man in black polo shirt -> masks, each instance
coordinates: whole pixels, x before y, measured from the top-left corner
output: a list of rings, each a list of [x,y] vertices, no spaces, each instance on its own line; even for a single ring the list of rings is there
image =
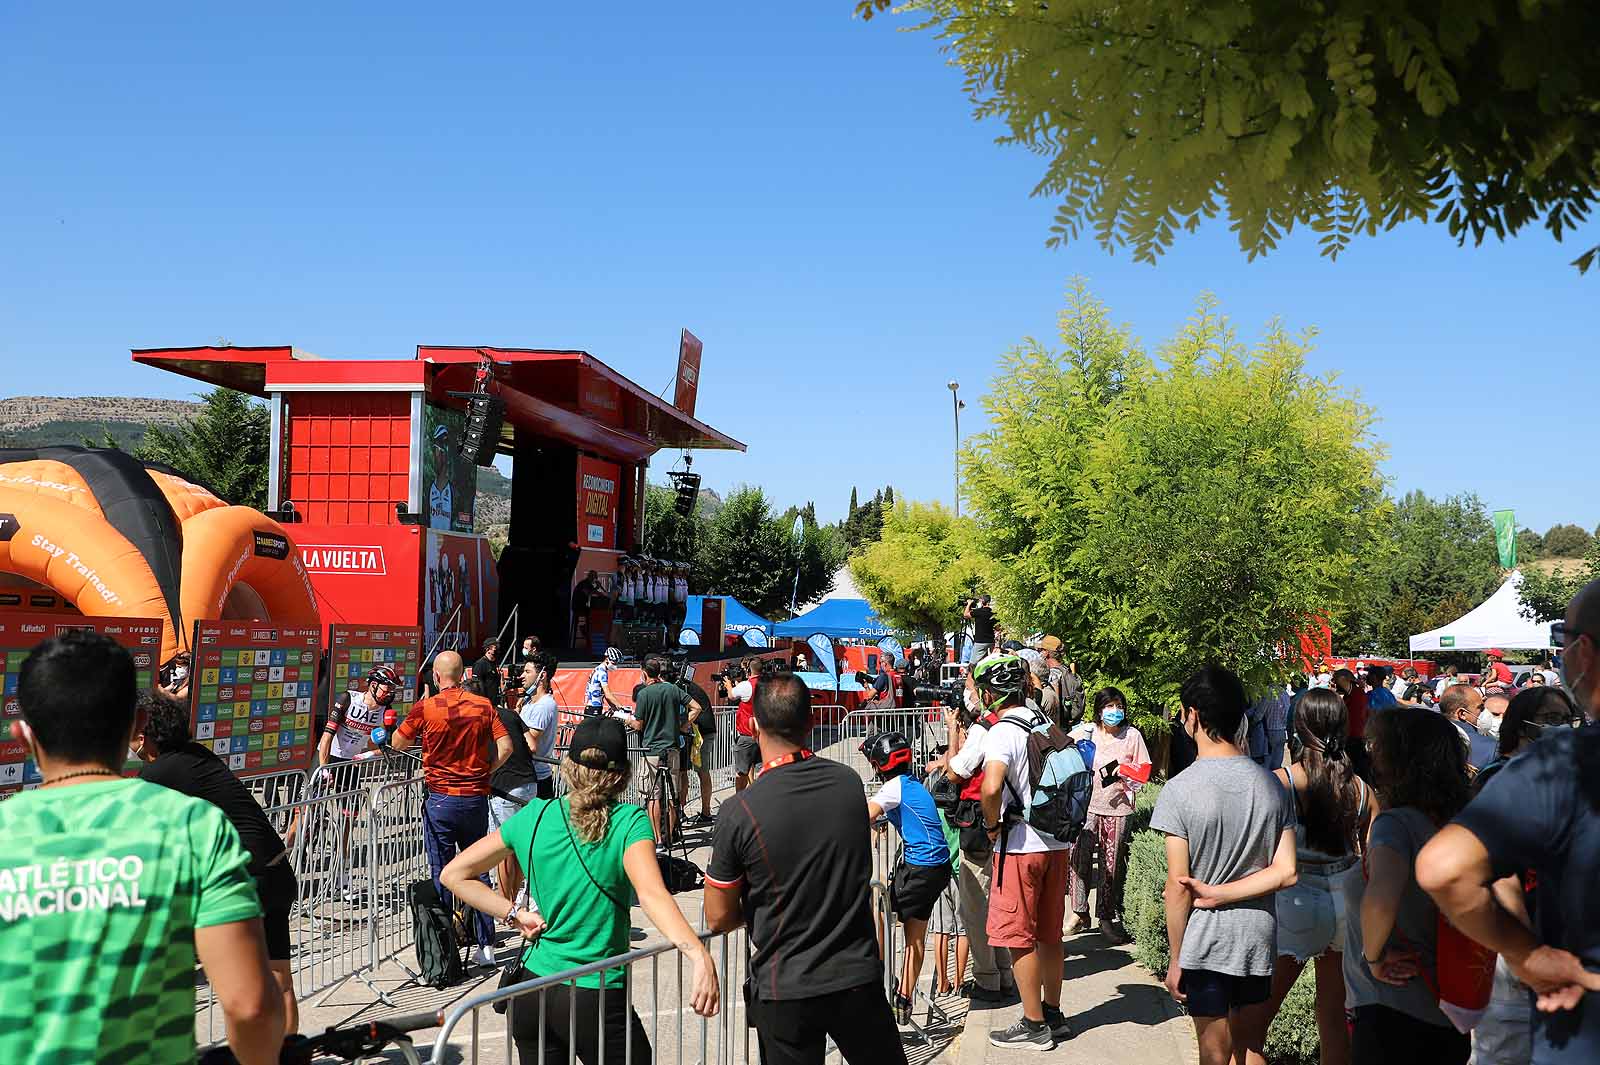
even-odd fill
[[[746,992],[750,1020],[757,1030],[763,1065],[821,1065],[830,1035],[850,1065],[904,1065],[906,1058],[884,990],[884,975],[869,907],[871,854],[866,802],[860,779],[850,768],[815,756],[803,746],[811,730],[810,694],[800,678],[781,674],[763,680],[754,697],[754,724],[763,764],[758,781],[723,802],[718,818],[704,892],[705,917],[712,931],[728,931],[748,923],[753,950]]]
[[[501,703],[502,689],[497,661],[498,639],[492,636],[483,644],[483,656],[472,665],[472,675],[477,680],[480,694],[497,706]]]
[[[284,1000],[287,1033],[298,1033],[299,1016],[291,966],[293,942],[289,916],[298,896],[298,885],[284,843],[251,793],[211,749],[191,739],[187,706],[152,688],[139,695],[138,711],[145,721],[136,753],[144,763],[139,778],[215,805],[234,827],[251,859],[247,870],[254,879],[263,912],[263,924],[270,969]]]

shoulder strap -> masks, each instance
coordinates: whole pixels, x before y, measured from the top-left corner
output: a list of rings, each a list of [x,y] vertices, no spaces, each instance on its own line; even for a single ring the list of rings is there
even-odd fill
[[[532,892],[532,900],[537,908],[538,902],[538,892],[532,859],[532,853],[542,819],[552,802],[560,802],[556,800],[547,800],[537,816],[531,833],[524,865],[524,871],[528,878]]]

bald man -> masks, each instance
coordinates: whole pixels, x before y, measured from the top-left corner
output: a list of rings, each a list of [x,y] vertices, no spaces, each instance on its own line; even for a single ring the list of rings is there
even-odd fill
[[[1484,703],[1484,697],[1476,688],[1468,684],[1456,684],[1446,689],[1439,705],[1439,712],[1455,724],[1460,733],[1466,750],[1467,760],[1473,770],[1480,769],[1495,757],[1497,745],[1493,739],[1478,730],[1478,723]]]
[[[1453,822],[1437,833],[1417,856],[1416,878],[1456,928],[1498,953],[1534,994],[1532,1065],[1575,1065],[1600,1061],[1600,997],[1589,998],[1600,990],[1600,921],[1595,920],[1595,887],[1600,875],[1600,730],[1546,725],[1541,736],[1500,770]],[[1568,606],[1563,626],[1555,633],[1563,649],[1563,683],[1590,721],[1600,715],[1600,582],[1587,584]],[[1531,920],[1522,912],[1519,875],[1537,884],[1537,903]]]
[[[453,908],[453,898],[439,883],[439,871],[461,850],[480,840],[488,831],[488,801],[491,773],[510,757],[513,749],[509,735],[489,699],[460,688],[465,665],[456,651],[442,651],[434,659],[433,674],[439,693],[416,702],[396,731],[391,746],[400,752],[409,749],[420,737],[426,797],[424,808],[425,846],[435,885],[446,908]],[[472,961],[481,966],[494,966],[494,929],[489,917],[472,910],[475,947]]]

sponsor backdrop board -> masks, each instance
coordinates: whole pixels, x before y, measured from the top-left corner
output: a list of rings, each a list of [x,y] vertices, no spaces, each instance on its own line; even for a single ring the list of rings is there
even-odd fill
[[[90,628],[102,633],[128,649],[134,657],[137,684],[142,691],[155,683],[163,629],[162,621],[145,618],[85,618],[48,614],[0,612],[0,674],[3,678],[3,709],[0,713],[0,797],[38,784],[41,779],[24,743],[10,739],[10,722],[21,717],[17,697],[18,678],[23,662],[36,645],[55,635],[71,629]],[[140,763],[134,761],[125,766],[126,775],[136,775]]]
[[[396,694],[392,706],[397,715],[397,721],[403,721],[416,698],[416,684],[421,665],[422,631],[421,626],[395,626],[335,624],[330,626],[330,663],[332,678],[328,694],[328,705],[318,709],[324,715],[331,714],[333,702],[344,692],[353,688],[364,690],[363,678],[374,665],[384,664],[391,665],[402,678],[403,686]]]
[[[319,627],[281,626],[259,621],[198,621],[195,625],[191,688],[191,728],[196,740],[211,747],[239,777],[309,766],[313,747],[313,699],[321,640]]]
[[[578,523],[579,543],[582,548],[614,549],[617,545],[617,524],[620,495],[621,467],[617,464],[580,454],[577,461],[578,491]]]

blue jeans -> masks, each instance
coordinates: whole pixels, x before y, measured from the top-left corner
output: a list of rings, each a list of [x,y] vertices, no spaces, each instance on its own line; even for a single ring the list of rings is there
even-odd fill
[[[448,908],[454,908],[454,898],[439,882],[439,873],[458,853],[484,837],[488,830],[488,800],[486,796],[458,796],[427,792],[424,809],[424,842],[431,873],[443,904]],[[474,941],[478,946],[494,947],[494,922],[486,915],[468,907],[472,920]],[[486,875],[479,878],[487,887],[490,882]]]

